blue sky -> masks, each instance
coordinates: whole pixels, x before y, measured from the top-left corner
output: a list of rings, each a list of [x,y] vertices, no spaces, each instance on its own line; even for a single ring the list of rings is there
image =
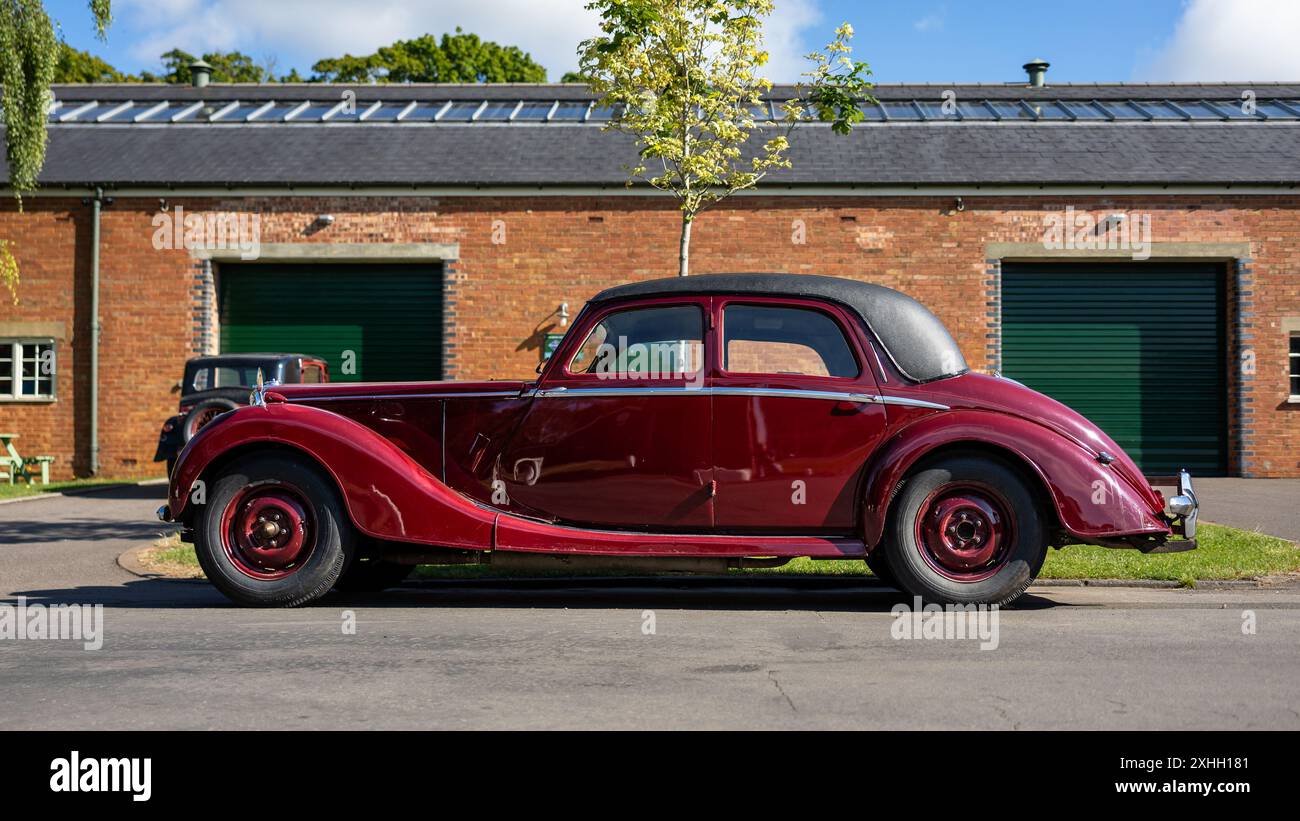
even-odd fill
[[[877,82],[1001,82],[1022,79],[1021,65],[1032,56],[1051,61],[1050,79],[1057,82],[1300,80],[1300,0],[1133,0],[1084,4],[1022,0],[895,0],[776,0],[777,11],[767,27],[773,80],[792,79],[801,70],[799,56],[827,41],[835,25],[846,20],[856,28],[855,55],[872,63]],[[278,74],[293,68],[307,74],[314,59],[348,52],[361,54],[396,39],[446,31],[458,25],[492,40],[519,45],[547,67],[552,80],[573,67],[575,43],[594,32],[594,17],[583,9],[584,0],[172,0],[113,0],[116,19],[106,44],[95,41],[85,0],[45,0],[71,45],[99,54],[124,71],[158,68],[157,55],[175,45],[191,52],[239,49],[261,60],[273,60]]]

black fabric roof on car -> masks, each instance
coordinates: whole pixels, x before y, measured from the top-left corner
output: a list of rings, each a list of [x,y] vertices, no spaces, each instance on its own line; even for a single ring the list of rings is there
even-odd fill
[[[923,382],[963,372],[969,369],[957,344],[941,321],[920,302],[898,291],[880,285],[837,277],[797,274],[759,273],[744,274],[736,273],[664,278],[625,284],[601,291],[589,301],[594,305],[621,300],[664,296],[707,295],[793,296],[826,300],[845,306],[860,316],[881,343],[894,363],[907,378]]]

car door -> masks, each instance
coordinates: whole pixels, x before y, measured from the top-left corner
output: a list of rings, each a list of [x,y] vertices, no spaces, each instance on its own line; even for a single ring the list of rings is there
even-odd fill
[[[705,530],[713,525],[711,429],[711,399],[704,387],[705,338],[710,306],[709,298],[658,300],[606,308],[581,318],[570,337],[563,342],[536,387],[531,405],[503,452],[498,472],[510,508],[547,516],[569,524],[620,529],[691,531]]]
[[[850,316],[833,305],[794,300],[742,298],[717,299],[714,307],[717,367],[712,379],[717,528],[729,531],[783,533],[847,533],[855,530],[863,466],[885,431],[885,408],[876,401],[878,390]]]

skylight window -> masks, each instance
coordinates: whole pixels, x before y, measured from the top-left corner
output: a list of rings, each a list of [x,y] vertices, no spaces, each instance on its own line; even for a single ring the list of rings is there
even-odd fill
[[[889,101],[881,104],[885,114],[885,119],[893,121],[913,121],[921,119],[921,113],[919,108],[911,102],[899,102]]]
[[[1108,120],[1112,118],[1094,103],[1070,100],[1057,103],[1075,116],[1076,120]]]
[[[166,125],[171,124],[257,125],[282,123],[347,125],[384,124],[608,124],[616,112],[587,100],[505,99],[419,100],[347,100],[337,95],[331,99],[221,100],[190,101],[178,100],[56,100],[47,116],[52,124]],[[860,104],[866,123],[917,124],[978,122],[987,123],[1155,123],[1294,122],[1300,119],[1300,99],[1266,99],[1250,102],[1233,99],[1081,99],[986,99],[967,95],[950,102],[937,95],[924,99],[894,99]],[[780,101],[772,100],[750,108],[758,123],[784,119]],[[804,120],[817,120],[810,107],[806,107]]]
[[[484,101],[456,101],[443,113],[437,118],[439,122],[467,122],[473,120],[474,116],[483,106]]]
[[[578,121],[584,118],[590,105],[588,102],[559,102],[550,116],[550,120],[555,121]]]

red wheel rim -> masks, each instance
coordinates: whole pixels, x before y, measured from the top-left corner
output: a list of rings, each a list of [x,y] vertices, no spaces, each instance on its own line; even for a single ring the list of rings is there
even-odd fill
[[[191,438],[203,427],[218,415],[224,412],[224,409],[214,407],[206,410],[191,419],[189,425],[189,435]]]
[[[234,566],[248,576],[263,580],[281,579],[293,574],[305,564],[315,547],[316,529],[309,502],[301,491],[291,485],[273,483],[246,487],[228,503],[223,513],[221,532],[223,549]]]
[[[916,521],[916,542],[923,558],[931,568],[946,578],[960,582],[976,582],[993,576],[1007,563],[1015,543],[1014,520],[1011,509],[1002,494],[992,488],[974,483],[948,483],[933,491],[922,505]]]

